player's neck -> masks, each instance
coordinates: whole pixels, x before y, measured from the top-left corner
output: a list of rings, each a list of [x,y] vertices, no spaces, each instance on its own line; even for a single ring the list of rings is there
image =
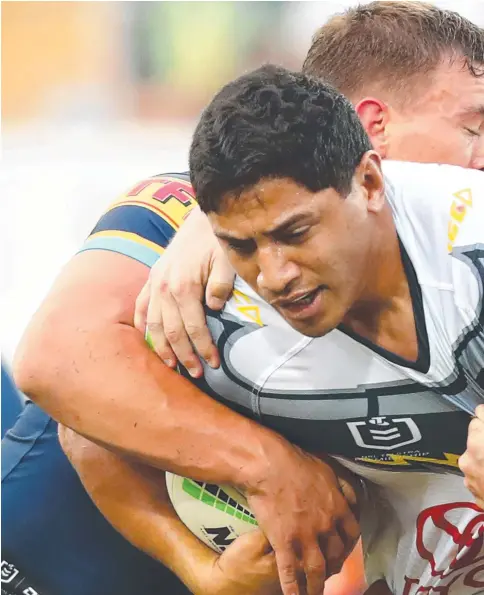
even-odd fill
[[[378,263],[368,275],[367,289],[363,292],[361,298],[348,313],[344,321],[344,327],[362,338],[383,349],[412,362],[416,361],[418,357],[418,345],[413,302],[406,271],[403,263],[400,243],[395,229],[392,224],[387,233],[383,234],[375,244],[374,253],[371,263]]]

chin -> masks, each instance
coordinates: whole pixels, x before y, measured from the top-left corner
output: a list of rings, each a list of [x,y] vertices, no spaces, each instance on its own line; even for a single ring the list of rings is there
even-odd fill
[[[335,329],[337,325],[333,325],[329,324],[324,320],[302,321],[286,320],[295,330],[306,336],[315,338],[323,336]]]

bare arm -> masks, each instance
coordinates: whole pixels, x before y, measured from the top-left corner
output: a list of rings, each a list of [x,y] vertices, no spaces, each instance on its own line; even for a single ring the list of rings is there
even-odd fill
[[[63,449],[78,473],[84,486],[96,505],[112,525],[131,543],[165,565],[177,575],[194,594],[201,595],[280,595],[280,590],[275,559],[267,541],[259,531],[252,535],[247,535],[233,544],[220,556],[195,537],[178,518],[169,500],[163,473],[150,467],[131,462],[98,446],[68,429],[60,426],[59,435]]]
[[[109,252],[91,251],[76,255],[62,272],[51,292],[35,315],[19,347],[14,364],[15,380],[20,388],[57,420],[81,434],[151,465],[208,481],[242,484],[266,458],[266,448],[277,445],[282,440],[275,434],[214,401],[178,374],[166,367],[146,345],[142,336],[132,325],[135,300],[148,274],[148,268],[126,256]]]
[[[187,213],[186,200],[191,194],[185,183],[182,195],[175,199],[171,193],[180,194],[180,183],[169,177],[144,182],[128,194],[103,216],[90,237],[105,244],[109,234],[111,251],[95,249],[76,255],[62,272],[50,294],[34,317],[20,345],[14,365],[15,379],[21,389],[57,420],[97,443],[142,463],[205,481],[232,484],[242,489],[275,553],[284,594],[299,593],[297,568],[302,558],[309,595],[320,592],[326,576],[336,573],[359,535],[359,527],[345,497],[352,503],[355,496],[352,486],[343,494],[331,467],[294,446],[275,433],[217,403],[170,369],[146,346],[142,335],[133,326],[135,300],[148,276],[148,267],[134,260],[167,244],[175,228]],[[171,201],[171,212],[160,211],[158,199]],[[133,211],[129,205],[134,195],[143,208]],[[134,253],[126,236],[138,238]],[[118,253],[119,240],[123,245],[130,257]]]

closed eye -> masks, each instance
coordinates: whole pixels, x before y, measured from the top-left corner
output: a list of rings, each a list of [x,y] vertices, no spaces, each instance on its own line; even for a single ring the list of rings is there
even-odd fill
[[[293,231],[286,231],[283,233],[281,233],[277,239],[281,242],[287,244],[296,244],[299,242],[304,240],[310,229],[307,225],[306,227],[300,228]]]
[[[472,129],[467,127],[464,127],[464,130],[470,135],[474,137],[479,137],[481,136],[481,132],[477,130]]]
[[[227,245],[228,249],[242,255],[249,255],[253,253],[256,249],[256,245],[255,241],[251,240],[238,240],[232,239],[227,241]]]

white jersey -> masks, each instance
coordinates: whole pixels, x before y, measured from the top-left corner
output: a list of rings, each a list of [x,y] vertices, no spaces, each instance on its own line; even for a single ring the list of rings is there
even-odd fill
[[[412,296],[419,337],[419,359],[414,365],[337,329],[322,338],[305,337],[290,327],[282,317],[238,278],[234,294],[222,313],[207,311],[208,322],[223,359],[218,371],[206,366],[203,380],[188,379],[219,401],[273,429],[309,451],[330,454],[361,476],[370,480],[371,501],[364,503],[361,522],[368,582],[385,578],[393,593],[400,595],[475,595],[484,591],[484,513],[473,504],[473,496],[465,489],[456,461],[465,449],[470,414],[477,403],[484,402],[484,349],[483,312],[484,249],[484,173],[447,166],[386,163],[387,193],[394,215]],[[143,181],[113,205],[101,219],[83,248],[113,250],[152,265],[193,204],[193,192],[185,175],[171,174]]]
[[[392,207],[398,233],[416,276],[412,294],[419,333],[419,362],[414,366],[402,367],[408,377],[435,388],[462,408],[473,414],[476,405],[484,401],[484,319],[483,296],[484,272],[484,173],[449,166],[394,163],[387,163],[385,170],[389,177],[388,198]],[[409,272],[409,278],[413,283],[413,275]]]
[[[225,403],[275,429],[308,450],[332,454],[353,471],[373,481],[379,487],[363,513],[362,529],[367,577],[370,583],[384,577],[394,594],[413,595],[418,593],[469,594],[484,593],[484,513],[473,504],[473,496],[465,489],[456,461],[465,449],[469,414],[479,402],[484,402],[484,347],[483,314],[484,246],[484,173],[446,166],[388,163],[384,168],[390,202],[401,243],[403,257],[411,289],[419,340],[419,359],[414,365],[337,329],[322,338],[307,338],[290,327],[281,316],[254,293],[241,279],[237,279],[234,295],[222,314],[209,312],[209,324],[224,360],[220,370],[206,368],[202,388]]]

